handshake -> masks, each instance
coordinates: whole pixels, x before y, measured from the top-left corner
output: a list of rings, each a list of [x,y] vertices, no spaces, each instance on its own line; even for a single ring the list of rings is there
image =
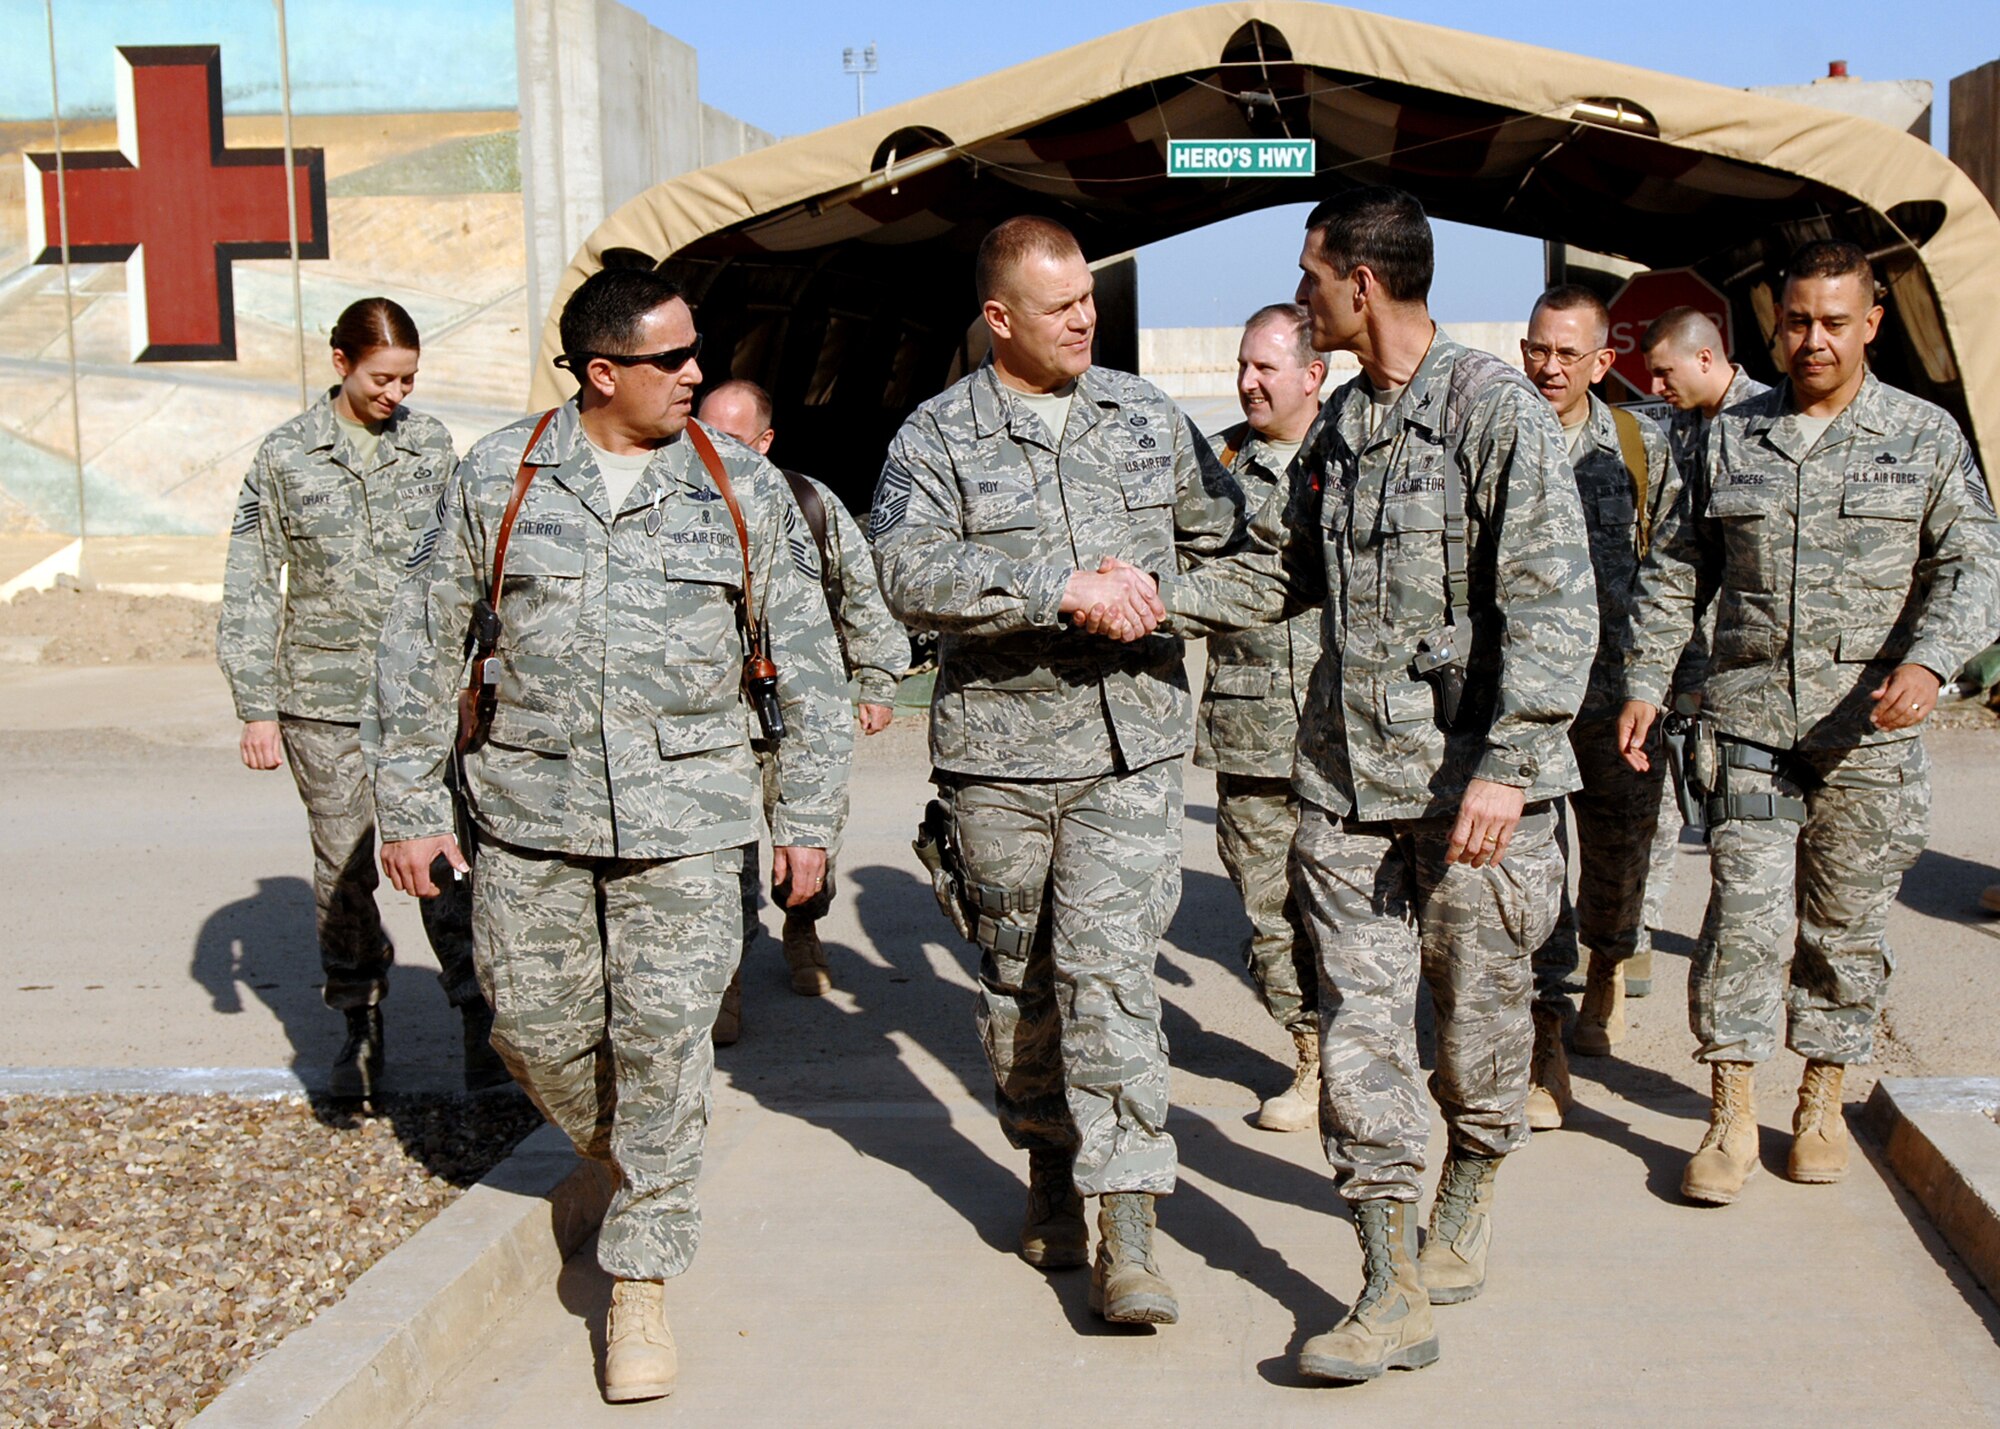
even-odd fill
[[[1079,571],[1071,575],[1058,608],[1080,630],[1122,642],[1134,642],[1152,633],[1166,614],[1153,576],[1127,562],[1107,555],[1095,572]]]

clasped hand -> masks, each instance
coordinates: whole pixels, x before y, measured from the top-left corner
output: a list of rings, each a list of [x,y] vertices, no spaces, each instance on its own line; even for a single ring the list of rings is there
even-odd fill
[[[1078,571],[1071,576],[1063,594],[1059,611],[1070,616],[1074,626],[1089,633],[1124,642],[1136,641],[1152,633],[1166,614],[1153,577],[1129,563],[1107,555],[1095,572]]]

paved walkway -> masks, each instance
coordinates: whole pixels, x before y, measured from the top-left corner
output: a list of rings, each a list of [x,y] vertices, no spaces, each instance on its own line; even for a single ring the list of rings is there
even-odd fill
[[[1357,1387],[1308,1387],[1291,1368],[1298,1344],[1335,1321],[1358,1285],[1358,1255],[1313,1138],[1256,1132],[1234,1109],[1175,1118],[1185,1175],[1163,1210],[1162,1267],[1180,1293],[1183,1323],[1153,1331],[1106,1327],[1086,1310],[1086,1272],[1038,1273],[1008,1253],[1021,1204],[1020,1165],[984,1108],[968,1102],[841,1105],[791,1111],[726,1096],[715,1122],[702,1189],[708,1232],[694,1267],[667,1294],[684,1370],[677,1394],[651,1406],[606,1407],[597,1396],[594,1357],[610,1286],[587,1249],[522,1313],[497,1326],[483,1354],[416,1419],[423,1429],[657,1424],[860,1425],[1570,1424],[1961,1425],[2000,1423],[2000,1316],[1903,1197],[1865,1160],[1844,1186],[1806,1189],[1781,1180],[1784,1141],[1766,1117],[1766,1169],[1735,1208],[1711,1212],[1678,1204],[1678,1173],[1702,1110],[1690,1093],[1648,1105],[1594,1090],[1572,1131],[1545,1134],[1506,1166],[1489,1289],[1474,1303],[1438,1310],[1444,1357],[1434,1368]]]

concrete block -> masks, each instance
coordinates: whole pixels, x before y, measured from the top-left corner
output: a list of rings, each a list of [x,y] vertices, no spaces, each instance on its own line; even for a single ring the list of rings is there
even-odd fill
[[[432,1390],[463,1367],[489,1328],[556,1276],[566,1258],[597,1228],[610,1201],[610,1177],[601,1165],[580,1162],[561,1132],[548,1126],[528,1137],[515,1153],[428,1225],[357,1280],[344,1299],[241,1373],[195,1421],[204,1429],[275,1429],[310,1424],[317,1429],[376,1429],[406,1422]]]
[[[2000,1300],[2000,1118],[2000,1078],[1883,1078],[1864,1108],[1865,1123],[1883,1146],[1886,1159],[1987,1293]]]

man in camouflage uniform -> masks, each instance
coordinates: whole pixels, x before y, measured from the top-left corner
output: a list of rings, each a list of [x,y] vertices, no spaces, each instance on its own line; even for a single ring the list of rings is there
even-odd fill
[[[1809,242],[1792,257],[1782,295],[1779,336],[1789,375],[1777,388],[1722,411],[1708,434],[1702,466],[1678,490],[1641,575],[1619,732],[1630,762],[1646,767],[1645,743],[1701,598],[1715,593],[1715,623],[1701,711],[1715,743],[1705,768],[1714,883],[1688,993],[1699,1058],[1713,1064],[1712,1124],[1683,1176],[1682,1194],[1700,1203],[1729,1204],[1759,1164],[1752,1071],[1775,1053],[1782,1018],[1787,1044],[1806,1059],[1787,1174],[1807,1184],[1840,1180],[1850,1152],[1839,1096],[1846,1064],[1867,1061],[1893,959],[1885,937],[1888,907],[1925,841],[1929,809],[1928,763],[1916,729],[1934,707],[1941,684],[1990,640],[1996,624],[1996,526],[1986,485],[1963,435],[1944,411],[1878,381],[1865,359],[1882,314],[1867,256],[1851,243]],[[1796,924],[1788,991],[1783,949]]]
[[[1216,839],[1219,854],[1253,927],[1244,949],[1245,961],[1266,1008],[1293,1039],[1296,1057],[1293,1084],[1261,1103],[1257,1124],[1272,1131],[1302,1131],[1316,1122],[1320,1082],[1316,973],[1296,901],[1290,896],[1289,857],[1299,811],[1290,780],[1301,706],[1319,650],[1317,610],[1274,625],[1210,638],[1193,763],[1216,771]],[[1255,513],[1281,484],[1317,416],[1326,363],[1310,347],[1311,318],[1302,306],[1286,303],[1261,308],[1246,324],[1239,346],[1236,389],[1246,420],[1220,434],[1221,456],[1244,491],[1247,511]]]
[[[801,901],[815,893],[844,804],[852,721],[823,596],[789,559],[781,477],[761,457],[723,442],[727,487],[712,480],[687,434],[700,344],[676,284],[651,270],[606,270],[580,284],[560,319],[566,361],[581,390],[530,443],[538,418],[524,419],[476,444],[447,490],[434,547],[401,592],[384,635],[377,671],[383,751],[376,782],[387,870],[399,889],[429,897],[434,856],[460,861],[436,775],[450,752],[467,620],[492,579],[495,541],[519,462],[535,471],[512,528],[499,607],[496,700],[488,741],[465,759],[469,799],[482,841],[474,923],[479,975],[495,1007],[494,1043],[524,1088],[585,1155],[609,1163],[617,1186],[598,1241],[598,1261],[615,1279],[602,1390],[609,1401],[651,1398],[669,1392],[677,1369],[661,1282],[687,1268],[699,1236],[695,1195],[714,1064],[709,1032],[740,951],[740,849],[756,836],[757,774],[743,708],[744,623],[766,630],[787,731],[779,749],[774,861]],[[748,533],[750,585],[728,495],[732,487]]]
[[[216,643],[243,730],[244,764],[266,770],[288,762],[308,814],[314,858],[313,884],[325,1001],[347,1021],[347,1040],[334,1060],[332,1088],[338,1095],[374,1095],[387,1057],[380,1009],[395,953],[376,906],[375,813],[361,734],[371,701],[375,645],[411,550],[430,523],[455,459],[451,438],[439,421],[401,405],[382,423],[370,458],[360,457],[336,413],[337,387],[264,439],[244,480],[232,528]],[[423,906],[423,922],[448,1000],[462,1014],[465,1085],[475,1090],[507,1080],[488,1046],[491,1020],[473,968],[470,885],[461,877]]]
[[[1588,542],[1555,417],[1515,368],[1455,343],[1430,321],[1431,227],[1417,200],[1392,188],[1358,188],[1322,202],[1308,219],[1299,297],[1311,310],[1314,348],[1355,352],[1363,372],[1329,397],[1312,451],[1293,468],[1287,499],[1263,506],[1244,556],[1161,582],[1169,629],[1232,629],[1322,607],[1322,648],[1303,716],[1293,781],[1303,806],[1294,851],[1294,880],[1319,958],[1323,1052],[1322,1132],[1364,1251],[1366,1286],[1341,1324],[1304,1345],[1299,1368],[1312,1377],[1349,1381],[1433,1363],[1438,1352],[1430,1305],[1468,1299],[1482,1288],[1498,1162],[1527,1138],[1530,958],[1553,926],[1562,874],[1552,803],[1578,783],[1565,731],[1584,693],[1597,629]],[[1420,1194],[1429,1122],[1418,1080],[1414,1011],[1419,977],[1429,985],[1439,1024],[1432,1089],[1446,1120],[1450,1146],[1421,1262],[1412,1207]]]
[[[1568,735],[1582,784],[1567,801],[1575,827],[1579,878],[1572,934],[1588,951],[1584,999],[1572,1037],[1578,1053],[1603,1056],[1624,1036],[1622,965],[1635,953],[1642,923],[1645,875],[1661,797],[1659,772],[1637,772],[1621,757],[1617,736],[1623,644],[1637,565],[1657,523],[1669,456],[1665,437],[1651,422],[1608,405],[1591,390],[1608,376],[1616,354],[1609,346],[1610,315],[1598,295],[1578,285],[1557,285],[1536,300],[1521,347],[1524,371],[1558,417],[1581,503],[1596,585],[1598,637],[1587,692]],[[1545,946],[1536,965],[1535,1040],[1528,1117],[1536,1129],[1559,1127],[1571,1096],[1562,1038],[1569,1005],[1563,986],[1574,953],[1551,959]]]
[[[1109,1321],[1173,1323],[1178,1306],[1153,1257],[1154,1199],[1175,1186],[1176,1151],[1166,1128],[1170,1072],[1154,970],[1158,943],[1181,893],[1182,756],[1191,744],[1193,711],[1179,639],[1149,634],[1159,614],[1151,580],[1137,570],[1093,570],[1112,556],[1164,572],[1232,546],[1242,531],[1242,494],[1177,408],[1148,382],[1091,364],[1094,281],[1072,234],[1044,218],[1014,218],[993,229],[978,250],[977,285],[993,360],[917,409],[894,438],[876,495],[872,527],[884,595],[900,620],[941,634],[930,749],[962,858],[964,915],[982,952],[978,1020],[1009,1142],[1030,1152],[1030,1199],[1020,1253],[1040,1267],[1081,1265],[1087,1247],[1082,1196],[1102,1197],[1090,1301]],[[1087,610],[1123,644],[1071,626]]]
[[[1676,408],[1667,430],[1670,449],[1682,482],[1691,479],[1704,459],[1707,435],[1721,412],[1769,389],[1727,358],[1724,337],[1712,318],[1689,306],[1670,309],[1651,322],[1640,340],[1654,395]],[[1626,963],[1625,988],[1630,997],[1646,996],[1652,988],[1652,932],[1662,926],[1684,822],[1677,792],[1670,780],[1663,779],[1663,800],[1650,859],[1639,950]],[[1687,714],[1698,710],[1700,681],[1706,658],[1706,617],[1700,621],[1677,670],[1671,692],[1673,708]]]
[[[794,509],[788,553],[802,575],[821,586],[838,636],[847,674],[853,682],[862,734],[872,736],[887,728],[893,719],[895,694],[909,661],[909,639],[883,602],[870,548],[857,522],[830,489],[807,475],[785,471],[786,493]],[[834,898],[836,834],[821,891],[801,905],[788,907],[790,888],[774,885],[773,896],[784,910],[782,945],[795,994],[818,997],[832,989],[829,968],[816,928]],[[774,440],[771,397],[759,384],[734,378],[713,388],[702,400],[698,419],[711,431],[733,437],[759,455],[768,455]],[[743,872],[744,952],[746,960],[758,929],[758,853],[755,844],[746,846]],[[733,1044],[741,1030],[741,968],[725,993],[715,1035],[717,1045]],[[756,739],[766,820],[773,816],[780,794],[774,745]],[[825,537],[824,549],[796,495],[802,487],[816,498]]]

